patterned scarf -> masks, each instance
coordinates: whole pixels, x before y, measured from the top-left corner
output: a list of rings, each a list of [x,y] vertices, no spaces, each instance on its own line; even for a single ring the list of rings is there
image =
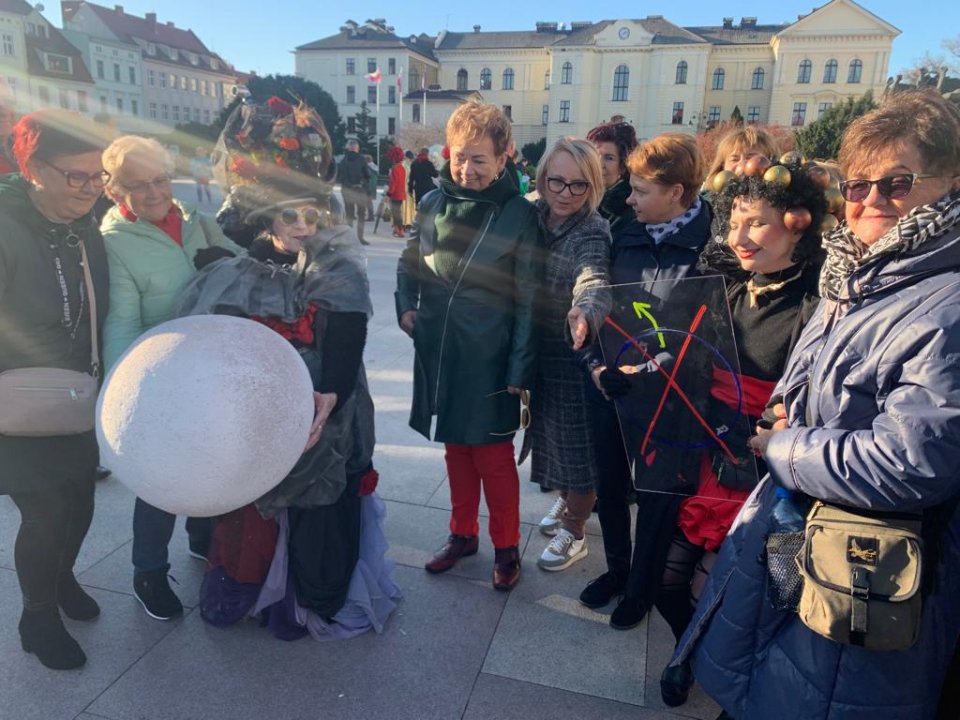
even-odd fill
[[[960,222],[960,193],[953,193],[932,204],[917,207],[872,245],[868,246],[855,236],[845,222],[823,236],[823,246],[827,254],[820,276],[820,291],[821,297],[837,300],[846,281],[857,270],[878,257],[901,254],[909,255],[924,243],[941,235]]]
[[[645,226],[648,233],[658,245],[667,237],[676,233],[683,227],[697,217],[702,208],[702,203],[700,198],[696,197],[694,204],[692,205],[680,215],[664,223],[656,224],[648,224]]]

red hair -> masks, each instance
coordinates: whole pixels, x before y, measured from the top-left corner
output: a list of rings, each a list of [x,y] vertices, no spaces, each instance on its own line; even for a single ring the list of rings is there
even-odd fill
[[[90,152],[102,152],[109,143],[102,129],[85,117],[74,112],[58,109],[47,109],[24,115],[15,125],[12,132],[13,142],[12,149],[20,171],[26,179],[32,179],[27,165],[31,160],[48,161],[59,157],[77,155]]]
[[[404,158],[404,152],[402,148],[398,146],[394,145],[388,151],[387,155],[389,160],[394,163],[402,162]]]

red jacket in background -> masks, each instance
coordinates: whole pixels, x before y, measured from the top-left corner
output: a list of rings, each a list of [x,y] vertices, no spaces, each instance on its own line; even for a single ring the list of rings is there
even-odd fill
[[[390,200],[397,202],[401,202],[405,199],[406,191],[406,173],[402,161],[394,164],[390,171],[387,195]]]

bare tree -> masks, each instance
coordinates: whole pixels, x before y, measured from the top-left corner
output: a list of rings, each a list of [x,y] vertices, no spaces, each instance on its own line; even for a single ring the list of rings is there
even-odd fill
[[[405,149],[409,149],[415,152],[420,148],[445,143],[445,128],[435,124],[422,125],[415,123],[404,123],[397,135],[397,144]]]

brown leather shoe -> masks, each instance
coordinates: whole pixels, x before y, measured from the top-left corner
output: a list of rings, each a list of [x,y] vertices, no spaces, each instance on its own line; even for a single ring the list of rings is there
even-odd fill
[[[433,558],[425,564],[425,569],[431,573],[441,573],[453,568],[460,558],[473,555],[478,552],[478,536],[462,536],[451,534],[444,545],[434,553]]]
[[[493,575],[493,587],[498,590],[509,591],[516,585],[520,578],[521,572],[521,564],[517,545],[513,547],[495,550],[495,563]]]

